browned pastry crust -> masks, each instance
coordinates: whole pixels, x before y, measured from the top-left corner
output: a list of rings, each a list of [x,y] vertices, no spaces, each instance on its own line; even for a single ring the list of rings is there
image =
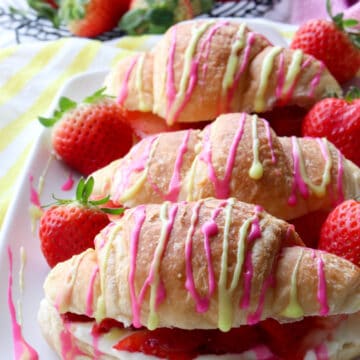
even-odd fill
[[[88,250],[66,262],[58,264],[50,273],[44,285],[47,300],[63,312],[70,312],[94,316],[98,319],[110,317],[129,325],[136,322],[137,314],[139,322],[149,328],[173,326],[186,329],[204,329],[219,328],[225,330],[271,317],[279,321],[292,321],[300,319],[304,316],[354,313],[360,310],[360,269],[349,262],[334,255],[303,247],[301,241],[290,225],[273,217],[255,206],[231,200],[225,201],[209,199],[196,203],[188,203],[139,206],[126,212],[123,218],[103,230],[96,238],[96,250]],[[92,274],[98,266],[95,282]],[[93,296],[89,305],[89,288]],[[216,231],[210,226],[214,219]],[[189,285],[193,278],[193,291]],[[193,271],[189,272],[189,260]],[[143,299],[140,295],[144,286]],[[158,299],[155,307],[152,301]],[[135,299],[131,294],[133,288]]]
[[[94,173],[95,184],[94,195],[101,197],[110,194],[113,202],[129,207],[146,203],[161,203],[165,200],[177,201],[188,200],[196,200],[209,197],[223,198],[234,197],[242,201],[261,205],[272,215],[285,219],[292,219],[316,210],[327,210],[343,199],[357,197],[360,191],[360,169],[351,162],[345,159],[335,147],[324,139],[277,137],[265,120],[242,113],[222,115],[204,130],[193,130],[165,133],[142,140],[123,158]],[[263,174],[250,174],[252,167],[260,164]]]
[[[215,119],[220,113],[241,111],[254,112],[263,112],[271,110],[276,106],[295,105],[308,108],[328,93],[341,93],[340,87],[321,62],[299,51],[274,47],[261,35],[253,32],[242,24],[229,21],[201,20],[177,24],[167,31],[150,55],[145,54],[145,61],[140,61],[143,55],[136,55],[132,58],[120,61],[108,75],[105,84],[110,95],[119,96],[123,88],[127,87],[127,95],[119,101],[124,108],[131,110],[150,111],[164,118],[170,124],[177,122],[193,122]],[[143,90],[148,96],[149,103],[139,102],[139,94]]]

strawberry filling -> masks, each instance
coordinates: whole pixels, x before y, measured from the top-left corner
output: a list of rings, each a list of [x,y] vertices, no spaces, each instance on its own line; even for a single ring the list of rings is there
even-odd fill
[[[315,349],[325,341],[331,339],[332,333],[345,316],[332,316],[328,317],[308,317],[298,322],[282,324],[271,318],[251,326],[245,325],[238,328],[234,328],[227,332],[222,332],[218,330],[186,330],[175,328],[161,328],[151,331],[144,328],[136,329],[131,327],[133,333],[117,342],[113,347],[119,351],[136,352],[141,352],[145,354],[171,360],[190,360],[195,358],[199,355],[210,354],[239,354],[260,346],[266,346],[272,353],[271,359],[298,360],[303,359],[308,350]],[[113,328],[124,328],[123,324],[113,319],[103,319],[99,324],[95,323],[92,329],[92,336],[97,337],[107,333]],[[81,315],[67,313],[61,316],[65,321],[82,322],[94,321],[94,319]]]

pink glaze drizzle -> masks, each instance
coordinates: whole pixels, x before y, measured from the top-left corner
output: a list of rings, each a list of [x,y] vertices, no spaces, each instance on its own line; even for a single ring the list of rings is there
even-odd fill
[[[12,276],[13,268],[13,261],[12,252],[9,246],[8,249],[9,268],[8,287],[8,304],[12,325],[12,330],[14,345],[14,354],[15,360],[36,360],[39,358],[37,353],[23,338],[21,325],[17,321],[16,316],[16,312],[12,296],[13,274]]]
[[[202,73],[201,77],[204,82],[206,80],[205,79],[208,67],[208,59],[211,47],[211,45],[212,39],[215,34],[220,28],[229,24],[229,22],[227,21],[219,21],[210,29],[207,36],[202,43],[200,47],[200,54],[201,54],[203,58]]]
[[[317,360],[327,360],[331,359],[329,357],[328,350],[326,344],[322,343],[314,349],[314,350],[316,357]]]
[[[160,245],[159,259],[154,256],[152,263],[151,262],[149,273],[139,293],[138,297],[136,298],[134,281],[135,277],[135,265],[140,230],[145,218],[144,210],[140,207],[135,208],[134,214],[137,218],[131,243],[131,270],[129,274],[129,282],[131,291],[131,295],[133,311],[133,323],[135,327],[139,327],[140,321],[140,309],[145,297],[147,289],[153,285],[156,285],[155,293],[156,291],[155,311],[158,306],[165,298],[165,289],[161,281],[161,279],[158,285],[155,278],[158,271],[159,263],[164,253],[173,225],[178,208],[178,204],[173,204],[168,212],[168,218],[164,224],[165,233],[164,234],[164,243],[163,245],[159,242],[155,251],[156,253]],[[140,215],[137,215],[137,211],[139,211]],[[150,305],[150,314],[152,310]],[[164,202],[163,206],[167,204]]]
[[[252,325],[258,323],[261,319],[262,314],[264,308],[266,295],[268,288],[273,286],[275,282],[274,279],[273,274],[271,274],[265,280],[262,286],[260,294],[259,299],[258,305],[254,313],[248,315],[247,319],[247,323],[248,325]]]
[[[163,193],[157,185],[148,177],[148,180],[154,191],[158,193],[165,200],[175,202],[177,202],[181,187],[181,179],[180,174],[184,156],[187,151],[187,147],[188,143],[190,137],[191,129],[188,129],[185,133],[183,140],[178,150],[175,162],[173,173],[170,181],[169,186],[167,193]]]
[[[270,126],[268,121],[264,119],[262,119],[266,130],[266,133],[270,149],[272,162],[274,164],[276,163],[276,159],[274,150],[272,141],[271,130]]]
[[[206,163],[208,167],[208,172],[209,178],[213,184],[215,189],[215,198],[225,198],[229,197],[230,193],[230,185],[232,173],[234,166],[236,155],[237,149],[242,137],[244,131],[244,127],[246,116],[243,112],[239,121],[239,125],[237,129],[232,143],[230,148],[228,157],[226,162],[225,173],[223,179],[218,179],[212,162],[211,144],[210,137],[211,126],[207,126],[204,130],[204,144],[202,153],[200,155],[200,159]]]
[[[207,299],[201,298],[196,290],[193,274],[192,263],[191,261],[192,257],[192,243],[193,237],[198,220],[200,209],[202,202],[198,201],[195,205],[192,210],[191,224],[187,234],[185,248],[185,256],[186,278],[185,287],[189,292],[196,304],[196,311],[200,313],[205,312],[208,308],[208,303]]]
[[[34,179],[32,175],[29,176],[30,186],[30,200],[31,204],[32,204],[37,207],[41,207],[40,199],[39,198],[39,194],[38,192],[33,185],[33,183]]]
[[[317,299],[320,305],[320,316],[324,316],[328,315],[329,311],[329,308],[327,299],[327,295],[326,280],[324,268],[324,263],[321,257],[321,255],[320,254],[317,258],[317,266],[318,280],[318,284]]]
[[[148,137],[134,146],[131,150],[129,154],[131,161],[125,167],[120,164],[119,170],[119,176],[114,176],[114,178],[119,178],[119,182],[116,186],[116,192],[114,195],[114,199],[119,199],[123,192],[125,192],[129,186],[130,180],[131,175],[135,172],[140,172],[145,170],[146,164],[149,159],[153,143],[158,139],[159,135],[155,135],[157,136]],[[140,144],[145,141],[147,142],[144,150],[139,158],[135,160],[131,158],[131,155],[137,151]]]
[[[85,314],[90,317],[93,316],[93,301],[94,287],[94,283],[97,275],[99,271],[99,268],[97,264],[94,268],[91,276],[89,285],[86,298],[86,307]]]
[[[67,179],[64,183],[61,188],[61,190],[66,191],[68,191],[72,189],[74,184],[74,180],[72,174],[70,173]]]
[[[138,60],[139,57],[135,57],[130,64],[129,68],[128,69],[125,74],[125,78],[122,84],[122,86],[119,93],[117,101],[121,107],[123,105],[128,95],[128,87],[131,73]]]
[[[324,64],[320,61],[318,62],[320,63],[319,70],[315,75],[310,84],[309,96],[312,97],[314,96],[316,87],[317,87],[320,82],[321,78],[321,76],[325,68]]]
[[[244,287],[243,294],[240,305],[241,309],[246,309],[250,306],[251,286],[253,274],[252,251],[250,249],[246,255],[245,263],[244,282]],[[252,243],[255,240],[261,237],[261,231],[259,219],[258,215],[263,209],[259,206],[255,206],[255,215],[252,224],[250,232],[247,239],[248,244]]]
[[[288,200],[288,204],[292,206],[295,206],[297,202],[296,195],[296,190],[298,189],[301,195],[306,199],[308,198],[309,194],[308,188],[301,175],[300,168],[300,164],[299,149],[296,138],[293,136],[291,137],[292,143],[292,148],[293,164],[294,162],[293,169],[293,173],[294,179],[292,187],[292,192]]]
[[[250,32],[249,34],[248,32],[247,43],[244,52],[243,60],[238,70],[235,75],[234,81],[232,85],[228,91],[227,100],[227,110],[229,110],[230,105],[233,99],[235,93],[237,89],[241,76],[244,72],[249,62],[250,58],[251,48],[253,45],[255,41],[256,37],[255,33]]]
[[[63,323],[64,325],[63,329],[60,334],[60,342],[61,346],[60,351],[61,349],[61,355],[63,359],[76,359],[78,355],[79,356],[82,356],[86,355],[77,347],[76,342],[75,342],[71,333],[71,323],[67,323],[65,320]]]
[[[181,184],[180,173],[183,161],[183,158],[187,150],[187,146],[189,139],[191,130],[187,130],[185,134],[184,138],[179,148],[178,153],[176,158],[174,170],[170,181],[168,192],[165,196],[165,200],[173,201],[173,202],[177,201],[180,190]]]
[[[203,299],[205,307],[202,310],[206,311],[208,308],[211,296],[212,296],[215,290],[216,284],[215,278],[214,269],[212,265],[211,251],[210,238],[217,235],[219,230],[215,220],[219,214],[226,202],[223,202],[215,209],[211,215],[211,219],[205,222],[201,227],[201,231],[204,237],[204,248],[206,256],[207,261],[208,275],[208,296],[204,299]],[[196,307],[199,308],[199,306]]]
[[[141,327],[140,316],[140,310],[141,304],[136,297],[135,284],[136,262],[136,258],[138,250],[138,245],[140,233],[141,229],[146,217],[144,204],[136,207],[133,213],[134,218],[135,222],[131,235],[130,242],[130,267],[128,280],[129,284],[131,300],[133,317],[133,327],[137,328]]]
[[[257,360],[276,360],[277,358],[271,351],[267,346],[263,345],[258,345],[251,349],[251,351],[255,353],[256,359]]]
[[[172,34],[171,41],[169,49],[169,54],[167,68],[166,90],[167,102],[167,109],[166,113],[169,114],[171,107],[175,100],[176,96],[175,82],[174,75],[174,63],[175,59],[176,41],[176,26],[174,26],[172,30]]]

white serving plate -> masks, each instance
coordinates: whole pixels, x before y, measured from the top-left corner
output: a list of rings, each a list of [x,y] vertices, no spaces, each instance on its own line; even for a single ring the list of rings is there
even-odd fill
[[[32,232],[32,221],[29,213],[30,201],[30,176],[34,177],[34,187],[37,188],[39,179],[44,178],[43,187],[40,194],[41,205],[52,202],[51,193],[63,198],[71,198],[75,189],[65,192],[60,189],[69,177],[69,173],[73,173],[75,180],[77,176],[60,161],[51,156],[50,134],[49,130],[39,130],[39,135],[22,175],[17,184],[15,196],[5,218],[0,236],[0,355],[1,360],[14,359],[14,346],[11,320],[8,303],[8,285],[10,269],[8,255],[8,247],[13,253],[13,276],[12,297],[18,312],[18,322],[22,323],[23,337],[38,353],[41,360],[53,360],[58,359],[43,338],[36,320],[39,303],[43,296],[43,283],[49,268],[40,250],[39,241],[36,231]],[[66,96],[76,100],[80,100],[101,87],[106,70],[98,72],[85,73],[72,78],[59,93],[53,104],[54,110],[60,96]],[[276,45],[286,46],[287,42],[275,28],[281,25],[269,21],[244,19],[252,29],[262,33]],[[23,248],[26,258],[25,262],[21,261],[20,249]],[[23,287],[21,283],[20,274],[23,274]],[[20,271],[23,264],[25,271]]]

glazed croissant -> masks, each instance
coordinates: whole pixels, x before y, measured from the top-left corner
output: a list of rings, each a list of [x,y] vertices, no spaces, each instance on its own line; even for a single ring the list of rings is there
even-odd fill
[[[105,81],[108,93],[117,97],[120,104],[126,109],[153,113],[165,119],[170,126],[176,122],[194,122],[214,119],[222,113],[245,111],[261,113],[272,109],[277,106],[294,105],[308,108],[321,98],[330,93],[341,94],[340,87],[321,62],[304,53],[271,45],[263,36],[248,29],[244,23],[239,24],[231,21],[201,20],[177,24],[169,29],[152,51],[124,59],[109,73]]]
[[[120,321],[127,326],[131,324],[136,327],[145,326],[150,330],[160,327],[176,327],[186,329],[220,329],[224,331],[245,324],[253,324],[270,317],[279,321],[298,320],[305,316],[343,314],[360,311],[360,269],[351,263],[334,255],[304,247],[291,225],[268,214],[259,207],[231,199],[225,200],[207,199],[196,202],[174,204],[166,202],[161,205],[141,205],[127,211],[119,221],[108,226],[97,236],[95,250],[90,249],[55,267],[50,273],[44,285],[47,300],[62,313],[69,312],[86,315],[97,319],[110,318]]]
[[[222,115],[203,130],[191,130],[165,133],[144,139],[139,143],[123,158],[92,174],[95,180],[94,196],[104,197],[110,194],[112,202],[129,207],[145,203],[161,203],[166,200],[175,202],[185,200],[190,201],[209,197],[222,198],[234,197],[242,201],[261,205],[272,215],[285,219],[292,219],[312,211],[329,209],[339,201],[358,196],[360,192],[360,169],[347,159],[329,142],[324,139],[277,137],[264,119],[243,113]]]

